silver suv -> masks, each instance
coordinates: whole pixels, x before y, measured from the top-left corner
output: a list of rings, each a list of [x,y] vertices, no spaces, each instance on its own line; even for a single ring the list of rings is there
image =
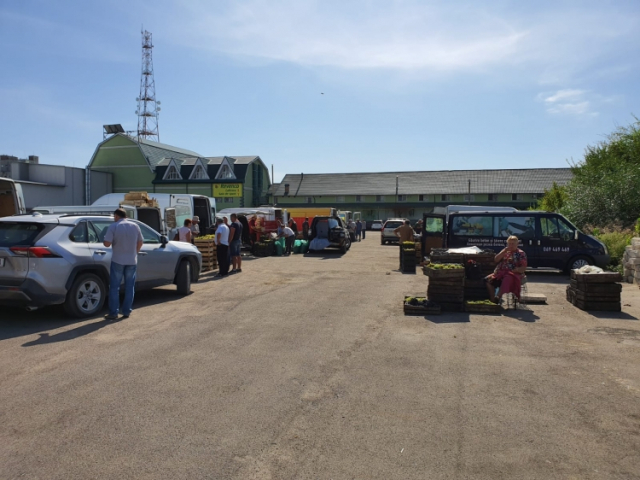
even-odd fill
[[[63,304],[66,312],[75,317],[92,316],[101,310],[107,297],[111,256],[111,248],[104,247],[103,242],[105,233],[114,220],[112,216],[86,215],[48,215],[34,214],[0,218],[0,305],[20,306],[32,309],[48,305]],[[136,277],[136,290],[175,283],[179,294],[186,295],[191,291],[191,282],[198,282],[203,258],[196,247],[188,243],[168,241],[166,236],[161,235],[146,225],[133,220],[138,224],[142,233],[144,243],[138,257],[138,267]]]
[[[398,243],[398,238],[394,232],[395,229],[403,225],[406,219],[402,218],[395,218],[391,219],[388,219],[384,224],[381,230],[381,244],[383,245],[386,243]]]

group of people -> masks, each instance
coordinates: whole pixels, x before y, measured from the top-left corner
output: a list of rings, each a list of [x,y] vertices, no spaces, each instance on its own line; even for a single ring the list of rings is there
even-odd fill
[[[173,239],[182,242],[193,243],[196,237],[200,235],[199,221],[200,221],[198,216],[195,216],[191,219],[185,219],[182,227],[179,228],[175,238]]]
[[[233,274],[242,272],[242,262],[241,253],[243,225],[238,219],[236,214],[230,214],[231,224],[227,217],[219,218],[216,219],[215,241],[216,245],[216,252],[219,271],[216,277],[220,278]]]
[[[348,223],[348,227],[349,231],[353,233],[356,241],[360,241],[366,238],[366,222],[359,219],[355,222],[352,218]]]

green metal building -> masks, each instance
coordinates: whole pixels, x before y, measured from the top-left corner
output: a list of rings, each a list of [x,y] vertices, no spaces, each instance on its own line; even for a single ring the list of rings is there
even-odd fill
[[[89,175],[93,171],[108,172],[113,175],[113,193],[126,193],[132,191],[146,191],[150,193],[180,193],[199,194],[215,198],[219,208],[259,206],[267,202],[267,192],[271,184],[268,170],[259,156],[219,157],[205,157],[199,153],[118,133],[106,139],[98,145],[88,165]]]
[[[334,207],[338,209],[362,213],[362,217],[368,221],[398,217],[414,220],[421,218],[423,213],[430,213],[436,207],[451,205],[477,205],[510,206],[523,209],[533,206],[553,184],[564,185],[573,177],[570,168],[551,169],[475,170],[328,174],[287,174],[281,182],[270,189],[271,201],[282,207],[308,207],[312,204]]]

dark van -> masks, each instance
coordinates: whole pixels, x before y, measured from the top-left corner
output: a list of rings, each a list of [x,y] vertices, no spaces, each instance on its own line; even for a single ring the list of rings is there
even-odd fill
[[[529,267],[535,268],[542,267],[556,268],[566,271],[588,265],[606,266],[610,259],[606,246],[598,240],[581,232],[562,215],[541,211],[498,212],[494,211],[460,211],[448,215],[424,214],[424,229],[422,240],[423,255],[428,255],[432,248],[458,248],[474,246],[484,249],[491,249],[497,252],[504,248],[508,237],[514,235],[520,239],[519,246],[527,254]]]

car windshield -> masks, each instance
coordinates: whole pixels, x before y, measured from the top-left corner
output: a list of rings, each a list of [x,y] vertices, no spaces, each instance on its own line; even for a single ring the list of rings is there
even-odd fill
[[[0,223],[0,247],[25,246],[31,246],[40,232],[44,229],[44,225],[36,223],[10,223]]]
[[[385,224],[384,228],[394,228],[394,229],[402,225],[404,223],[400,221],[390,221]]]

